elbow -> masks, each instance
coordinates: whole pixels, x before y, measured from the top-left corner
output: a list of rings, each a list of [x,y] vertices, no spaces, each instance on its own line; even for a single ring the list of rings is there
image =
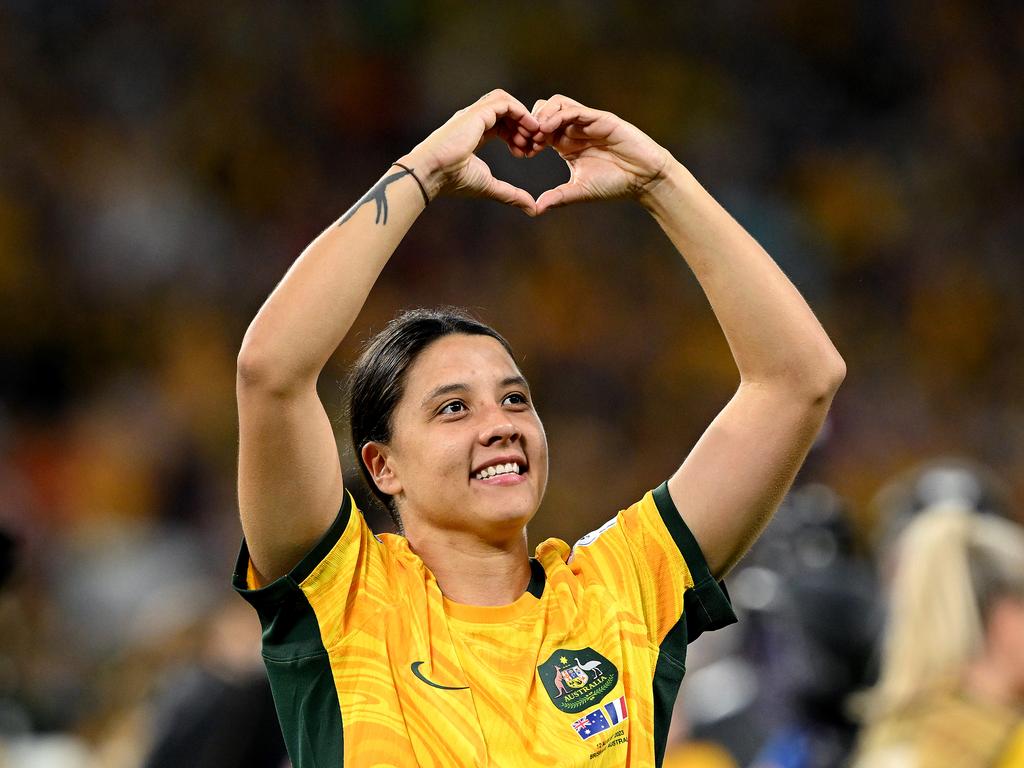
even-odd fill
[[[236,381],[238,385],[248,387],[260,385],[266,381],[268,365],[262,360],[254,352],[243,345],[236,360]]]
[[[260,392],[275,396],[286,397],[304,389],[311,384],[315,387],[318,372],[303,374],[292,371],[286,363],[263,350],[257,345],[247,341],[242,344],[236,363],[236,389],[240,392]]]
[[[814,411],[827,411],[834,397],[846,376],[847,370],[845,362],[836,349],[826,340],[826,344],[820,349],[808,354],[809,350],[805,349],[799,359],[786,361],[772,376],[761,381],[762,385],[768,385],[782,397],[796,405]]]
[[[827,408],[845,379],[847,372],[846,362],[830,342],[826,351],[815,363],[805,381],[805,385],[813,403]]]
[[[782,399],[800,407],[815,410],[828,410],[832,400],[845,378],[847,371],[846,363],[827,337],[818,349],[801,348],[798,354],[778,362],[774,370],[761,376],[741,376],[741,385],[747,383],[773,391]]]
[[[248,344],[244,342],[236,361],[236,384],[238,388],[252,389],[259,388],[269,388],[270,383],[273,379],[273,364],[267,357]]]

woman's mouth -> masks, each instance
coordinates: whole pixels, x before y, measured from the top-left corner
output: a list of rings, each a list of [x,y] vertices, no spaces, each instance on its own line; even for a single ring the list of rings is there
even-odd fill
[[[481,480],[503,475],[512,474],[520,475],[520,467],[518,462],[510,462],[502,464],[492,465],[476,473],[475,479]]]
[[[506,462],[497,462],[484,467],[471,475],[471,479],[479,481],[489,485],[506,485],[517,484],[523,481],[527,468],[525,464],[521,464],[517,461],[510,461]]]

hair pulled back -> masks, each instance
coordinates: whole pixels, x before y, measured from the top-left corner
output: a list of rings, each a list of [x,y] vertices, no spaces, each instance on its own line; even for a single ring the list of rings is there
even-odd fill
[[[897,544],[896,570],[891,589],[890,617],[883,650],[881,679],[869,696],[872,720],[909,708],[925,696],[955,690],[965,666],[982,651],[989,611],[1000,598],[1011,596],[1024,597],[1024,530],[1017,524],[991,514],[975,512],[956,505],[939,504],[924,511],[906,527]]]
[[[392,437],[392,415],[404,391],[407,371],[424,349],[437,339],[452,334],[483,335],[497,340],[515,361],[515,357],[508,341],[494,329],[471,316],[464,310],[453,307],[407,309],[386,324],[384,328],[367,342],[350,375],[348,403],[352,440],[360,470],[369,487],[385,507],[399,531],[403,530],[401,519],[393,498],[379,490],[362,458],[362,448],[369,442],[388,443]]]

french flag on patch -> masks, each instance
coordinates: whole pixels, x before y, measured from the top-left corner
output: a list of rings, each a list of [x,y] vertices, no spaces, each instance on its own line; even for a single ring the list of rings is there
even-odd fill
[[[609,723],[613,725],[618,723],[628,717],[628,713],[624,695],[616,700],[605,705],[604,708],[608,716]]]

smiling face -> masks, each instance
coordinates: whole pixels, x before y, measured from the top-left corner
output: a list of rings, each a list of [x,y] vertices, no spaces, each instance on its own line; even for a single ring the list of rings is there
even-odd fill
[[[403,394],[392,416],[392,437],[387,445],[372,443],[363,448],[363,456],[379,489],[393,496],[410,533],[425,528],[476,533],[484,540],[496,540],[519,536],[538,508],[546,486],[548,467],[546,435],[533,405],[527,383],[510,356],[498,341],[488,336],[456,333],[441,337],[425,347],[407,371]]]

